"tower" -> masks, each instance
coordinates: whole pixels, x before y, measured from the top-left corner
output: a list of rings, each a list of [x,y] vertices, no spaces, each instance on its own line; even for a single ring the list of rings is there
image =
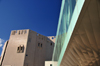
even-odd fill
[[[54,46],[54,42],[47,37],[37,33],[37,32],[32,31],[32,30],[27,29],[25,30],[17,30],[17,31],[15,30],[11,31],[11,34],[9,40],[6,42],[4,47],[3,50],[1,58],[1,65],[4,66],[44,66],[45,61],[48,61],[52,59],[52,55]]]

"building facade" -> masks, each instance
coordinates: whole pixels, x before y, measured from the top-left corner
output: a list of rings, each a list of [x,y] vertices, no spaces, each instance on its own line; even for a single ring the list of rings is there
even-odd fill
[[[54,38],[50,40],[51,37],[49,37],[49,38],[31,30],[27,29],[28,30],[17,30],[17,31],[15,30],[11,31],[11,34],[9,39],[5,44],[2,52],[1,59],[1,66],[44,66],[46,60],[49,61],[52,59],[52,55],[54,46],[54,42],[53,42],[55,39],[55,37],[51,36]]]
[[[56,40],[54,49],[52,61],[57,62],[57,66],[100,66],[100,0],[62,0],[62,2],[60,14],[59,19],[57,32],[56,36]]]

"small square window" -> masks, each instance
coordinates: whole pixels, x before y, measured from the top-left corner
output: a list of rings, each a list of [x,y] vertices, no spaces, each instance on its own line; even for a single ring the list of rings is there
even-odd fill
[[[28,56],[27,53],[26,56]]]

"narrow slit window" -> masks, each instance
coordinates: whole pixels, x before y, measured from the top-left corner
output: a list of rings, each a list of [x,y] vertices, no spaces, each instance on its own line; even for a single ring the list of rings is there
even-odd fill
[[[20,33],[23,34],[23,31]]]
[[[40,43],[38,43],[38,46],[40,46]]]
[[[18,49],[19,51],[19,46]]]
[[[21,50],[23,50],[23,47],[21,47]]]
[[[19,34],[20,36],[20,32],[19,30]]]
[[[41,46],[42,48],[42,43]]]
[[[20,47],[17,48],[17,53],[20,53]]]
[[[20,54],[21,52],[22,54],[24,50],[24,46],[21,46]]]
[[[51,45],[52,47],[52,42]]]

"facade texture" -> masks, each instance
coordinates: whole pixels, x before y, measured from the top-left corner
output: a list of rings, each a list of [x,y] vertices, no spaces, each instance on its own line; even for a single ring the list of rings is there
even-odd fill
[[[55,45],[53,55],[52,61],[57,61],[58,63],[58,65],[56,66],[100,66],[100,0],[62,0],[61,12],[60,13],[58,27],[57,32]]]
[[[55,39],[50,40],[48,37],[41,35],[31,30],[27,29],[28,30],[17,30],[11,31],[11,34],[9,40],[6,42],[2,52],[1,59],[1,66],[44,66],[46,60],[49,61],[52,59],[52,55],[54,46],[54,42],[53,41],[51,41]]]

